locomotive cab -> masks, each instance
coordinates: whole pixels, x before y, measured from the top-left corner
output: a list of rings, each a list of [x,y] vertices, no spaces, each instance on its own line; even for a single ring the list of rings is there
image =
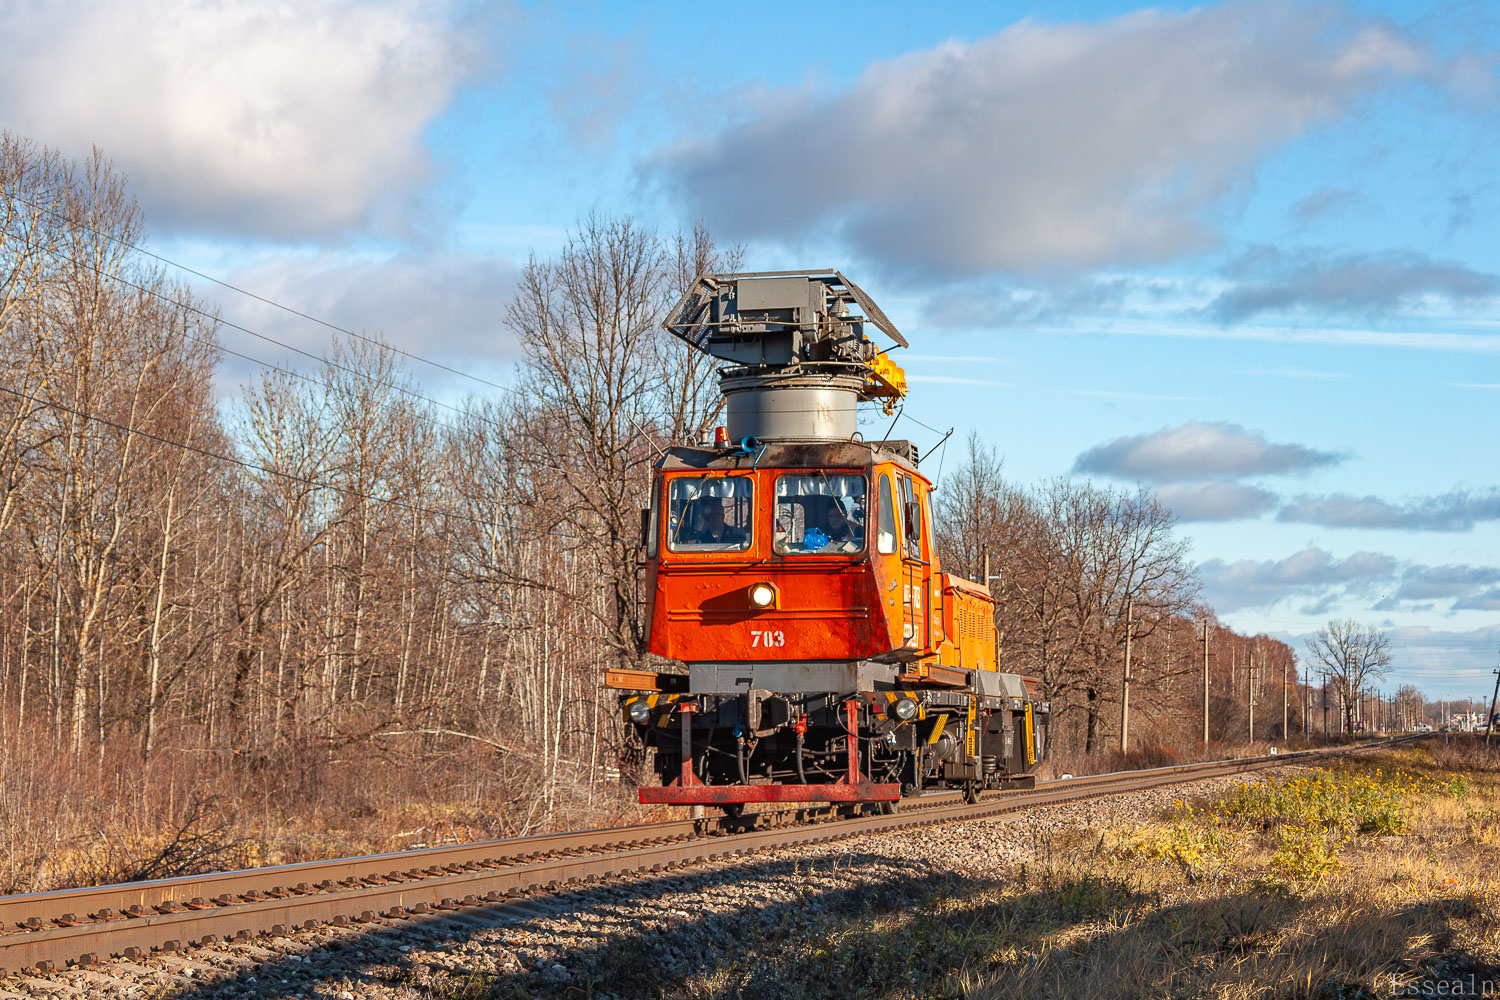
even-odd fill
[[[644,651],[687,666],[679,671],[616,671],[607,682],[632,692],[621,697],[625,720],[655,766],[661,785],[639,788],[642,803],[740,805],[746,802],[889,802],[929,787],[982,788],[1027,782],[1041,754],[1048,710],[1034,681],[998,670],[992,598],[985,585],[942,572],[932,533],[932,484],[918,469],[916,450],[905,441],[864,442],[854,432],[854,403],[904,386],[904,377],[847,330],[867,321],[840,310],[841,295],[880,315],[837,271],[832,276],[705,276],[699,311],[701,342],[743,362],[757,333],[764,353],[771,333],[794,332],[777,364],[745,364],[721,373],[729,424],[713,442],[667,449],[654,470],[651,512],[645,520]],[[701,322],[703,310],[736,322]],[[746,330],[751,316],[768,329]]]
[[[783,663],[918,662],[935,656],[945,666],[994,670],[992,603],[985,587],[937,572],[931,539],[930,482],[901,457],[910,450],[904,441],[874,445],[843,443],[764,443],[749,452],[674,447],[659,464],[647,548],[647,649],[652,654],[704,667],[703,677],[719,671],[717,665],[747,664],[739,673]]]

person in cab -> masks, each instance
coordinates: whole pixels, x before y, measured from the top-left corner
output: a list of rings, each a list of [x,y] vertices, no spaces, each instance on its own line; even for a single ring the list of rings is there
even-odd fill
[[[712,502],[700,506],[698,526],[689,542],[701,545],[740,545],[746,541],[745,532],[726,522],[723,504],[719,502]]]
[[[836,500],[828,505],[824,513],[822,528],[824,533],[832,543],[850,542],[854,540],[855,530],[842,504]]]
[[[852,518],[845,501],[840,498],[832,498],[824,508],[818,524],[805,533],[803,541],[805,547],[811,551],[836,552],[855,552],[861,547],[863,535],[862,525]]]

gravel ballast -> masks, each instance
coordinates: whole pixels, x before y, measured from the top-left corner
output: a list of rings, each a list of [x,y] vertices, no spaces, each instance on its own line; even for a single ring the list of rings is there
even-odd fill
[[[1219,794],[1238,782],[1262,780],[1260,776],[1210,779],[895,833],[866,835],[810,847],[770,851],[663,874],[619,879],[569,892],[357,928],[327,928],[243,944],[224,944],[138,961],[107,961],[96,969],[0,979],[0,1000],[7,997],[172,998],[199,999],[295,997],[322,1000],[388,1000],[436,997],[650,997],[706,993],[738,996],[737,983],[723,980],[752,940],[761,951],[826,931],[828,925],[871,910],[887,912],[919,900],[938,882],[974,888],[1003,883],[1020,866],[1041,860],[1061,831],[1134,825],[1151,820],[1178,799]],[[1261,773],[1278,774],[1301,770],[1290,765]]]

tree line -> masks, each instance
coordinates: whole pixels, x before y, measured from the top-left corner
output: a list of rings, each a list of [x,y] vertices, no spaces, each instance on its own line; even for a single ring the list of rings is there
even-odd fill
[[[601,668],[639,661],[641,521],[652,463],[665,444],[708,435],[720,407],[712,361],[659,330],[660,319],[699,273],[737,267],[740,249],[720,246],[703,226],[664,235],[625,218],[585,218],[553,256],[530,258],[502,323],[521,355],[514,387],[443,402],[427,396],[400,354],[372,335],[339,335],[316,365],[262,365],[234,394],[221,391],[224,327],[214,307],[137,250],[145,223],[123,180],[98,152],[81,164],[7,133],[0,145],[0,607],[0,728],[81,758],[123,748],[139,761],[191,750],[265,768],[285,760],[459,745],[491,749],[530,828],[591,802],[618,781],[622,731]],[[1179,745],[1201,737],[1202,632],[1208,632],[1211,739],[1238,738],[1252,697],[1267,735],[1280,734],[1282,678],[1296,682],[1292,650],[1272,638],[1236,636],[1203,604],[1185,540],[1153,494],[1059,480],[1024,489],[1005,480],[996,454],[975,438],[961,467],[941,480],[937,531],[945,565],[968,577],[991,576],[1005,667],[1040,676],[1056,709],[1058,747],[1083,754],[1107,750],[1118,732],[1124,640],[1131,635],[1133,728],[1140,741]]]
[[[1128,636],[1132,652],[1130,680],[1131,744],[1181,748],[1206,740],[1225,743],[1302,734],[1308,679],[1299,677],[1296,654],[1286,643],[1265,635],[1244,636],[1221,624],[1203,599],[1195,567],[1173,516],[1148,488],[1118,489],[1060,477],[1028,488],[1006,480],[998,453],[972,434],[958,468],[939,483],[935,528],[945,567],[977,581],[985,577],[995,598],[998,638],[1004,667],[1038,677],[1054,707],[1053,737],[1064,751],[1091,754],[1119,746],[1125,685],[1124,658]]]
[[[715,406],[708,365],[658,336],[659,317],[698,271],[733,265],[702,228],[663,237],[625,220],[589,218],[554,258],[530,260],[504,322],[526,357],[515,389],[444,403],[425,395],[398,353],[367,335],[339,336],[314,367],[263,366],[229,399],[215,389],[224,353],[216,310],[138,251],[145,224],[122,179],[98,152],[82,165],[7,133],[0,140],[0,513],[0,684],[5,728],[80,756],[127,744],[145,761],[170,749],[213,747],[243,760],[275,761],[294,745],[331,755],[388,741],[468,739],[493,748],[550,804],[553,796],[587,796],[612,767],[619,726],[599,683],[602,665],[636,656],[638,518],[655,449],[663,440],[701,433]]]

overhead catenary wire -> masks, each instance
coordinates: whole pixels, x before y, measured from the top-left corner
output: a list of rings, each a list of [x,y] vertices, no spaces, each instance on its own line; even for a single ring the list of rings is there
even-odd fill
[[[7,196],[68,224],[73,225],[124,248],[287,313],[401,356],[471,380],[503,392],[513,392],[513,388],[442,363],[339,325],[184,264],[35,201],[12,190]],[[110,273],[55,248],[31,242],[22,238],[20,242],[87,269],[106,279],[118,282],[209,320],[370,382],[378,387],[393,389],[417,400],[467,416],[474,415],[472,411],[440,401],[396,382],[380,380],[368,374],[272,337],[114,273]],[[322,386],[326,391],[333,388],[329,382],[273,364],[215,342],[211,346],[225,353],[276,372]],[[897,413],[886,433],[886,439],[902,416],[930,432],[941,435],[940,477],[948,439],[954,431],[943,432],[905,413],[904,406]],[[455,434],[457,429],[427,413],[427,420]],[[200,342],[204,340],[185,333],[185,337]],[[491,418],[480,417],[498,427]],[[820,412],[815,407],[805,412]]]
[[[81,221],[67,217],[53,209],[35,202],[13,191],[8,195],[40,211],[46,212],[56,218],[86,230],[136,252],[230,290],[332,330],[376,345],[408,358],[502,391],[512,391],[511,388],[465,371],[385,343],[380,340],[341,326],[208,274],[149,250],[109,233],[97,229]]]
[[[186,265],[38,203],[16,192],[8,192],[7,196],[127,249],[323,327],[371,344],[382,350],[417,361],[506,393],[515,392],[515,387],[507,386],[431,359],[329,321]],[[392,388],[421,401],[468,416],[464,409],[391,382],[382,382],[364,373],[274,338],[205,310],[143,286],[119,275],[109,273],[56,249],[21,239],[22,243],[91,270],[109,280],[116,281],[225,326],[384,387]],[[327,383],[218,344],[214,344],[222,352],[265,368],[331,388]],[[944,433],[906,414],[913,423],[936,434]],[[781,412],[822,412],[820,407]],[[434,423],[451,431],[453,426],[434,419]]]
[[[390,506],[410,512],[463,521],[487,528],[493,528],[496,522],[461,513],[422,505],[280,470],[125,424],[99,414],[0,385],[1,392],[33,404],[69,414],[173,447],[195,453],[208,458],[281,479],[295,482],[318,489],[326,489],[356,498]],[[578,538],[572,534],[550,530],[535,533],[570,538]]]
[[[941,430],[925,423],[910,415],[906,415],[906,419],[933,433],[941,435],[945,433]],[[951,434],[951,429],[946,433]]]
[[[167,295],[117,274],[110,273],[89,262],[83,261],[55,249],[24,241],[27,245],[89,270],[103,278],[123,284],[178,308],[194,313],[213,323],[225,326],[369,382],[379,388],[391,389],[417,400],[467,416],[469,412],[461,407],[442,402],[392,380],[381,380],[367,373],[261,333],[248,327],[223,318],[210,311]],[[216,342],[213,346],[235,356],[287,374],[295,374],[275,365],[232,350]],[[365,337],[386,351],[396,349],[370,338]],[[203,339],[184,333],[185,337],[203,343]],[[435,420],[433,422],[452,430],[450,426]],[[324,381],[324,388],[332,388]]]
[[[57,249],[21,239],[22,243],[174,306],[202,317],[212,323],[219,324],[319,362],[380,387],[393,389],[415,399],[467,416],[475,416],[473,412],[432,398],[417,391],[374,376],[294,346],[120,275],[112,273]],[[126,427],[99,415],[77,410],[55,402],[6,389],[13,395],[132,433],[273,476],[294,479],[317,488],[333,490],[376,502],[385,502],[408,510],[433,516],[450,517],[486,525],[490,523],[466,515],[424,507],[372,494],[364,494],[336,484],[298,477],[183,442],[174,441],[136,428]],[[322,378],[277,365],[183,331],[183,337],[262,367],[331,391],[333,386]],[[428,413],[423,416],[433,424],[455,434],[459,430]],[[408,354],[374,338],[360,337],[384,350]],[[85,226],[96,233],[133,249],[134,245]],[[550,530],[540,533],[576,539],[577,535]],[[307,317],[340,332],[353,333],[312,317]],[[487,383],[504,392],[514,391],[511,387]],[[478,415],[486,422],[499,428],[494,419]],[[302,315],[298,310],[285,307],[288,311]],[[805,412],[822,412],[815,407]],[[159,256],[142,250],[148,256]],[[481,499],[466,495],[469,500]]]
[[[936,434],[942,435],[938,444],[932,447],[943,447],[945,457],[946,442],[953,432],[951,427],[946,433],[923,422],[905,413],[905,405],[903,400],[886,431],[881,443],[889,442],[896,426],[903,417],[913,423]],[[940,479],[944,457],[940,456],[940,462],[938,475]],[[787,410],[781,412],[809,412]]]
[[[185,338],[211,346],[216,350],[289,377],[297,379],[331,392],[333,388],[329,382],[312,374],[282,367],[273,363],[235,350],[226,346],[184,333]],[[438,419],[427,413],[424,418],[436,426],[457,434],[459,430],[452,425]]]
[[[89,262],[80,260],[60,250],[22,239],[21,243],[88,270],[107,280],[114,281],[216,323],[364,380],[382,388],[390,388],[411,398],[465,416],[476,416],[500,430],[499,425],[491,418],[456,405],[438,400],[419,391],[391,381],[383,380],[253,329],[119,275],[108,272]],[[446,367],[369,336],[361,335],[253,293],[245,293],[259,300],[372,344],[381,350]],[[325,380],[289,369],[214,342],[211,346],[230,355],[279,373],[331,389],[331,384]],[[151,257],[193,273],[198,272],[105,233],[83,226],[91,231]],[[476,380],[502,392],[513,393],[516,389],[474,376]],[[429,414],[426,418],[436,425],[452,432],[457,429]],[[781,412],[822,412],[821,408],[806,408]],[[238,291],[242,290],[206,275],[209,280]],[[185,338],[204,344],[203,338],[184,333]]]

